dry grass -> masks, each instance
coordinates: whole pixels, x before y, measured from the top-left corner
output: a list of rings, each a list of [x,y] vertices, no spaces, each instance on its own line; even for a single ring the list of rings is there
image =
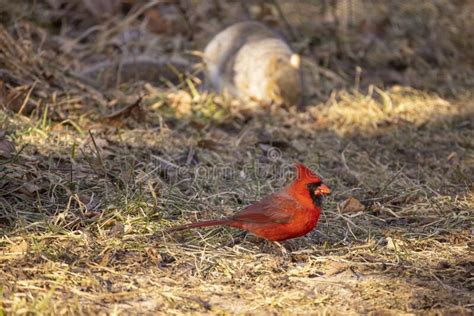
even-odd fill
[[[473,270],[474,164],[474,104],[472,100],[472,48],[463,35],[471,31],[473,6],[464,1],[453,3],[439,0],[419,6],[388,2],[377,7],[381,15],[362,25],[367,29],[350,29],[343,46],[328,35],[336,22],[323,18],[321,36],[312,39],[303,21],[295,31],[304,44],[306,36],[316,42],[317,58],[311,65],[310,105],[301,112],[294,109],[246,109],[195,89],[199,81],[189,78],[178,85],[155,87],[140,83],[122,85],[119,89],[101,90],[88,85],[70,73],[106,54],[108,45],[124,31],[118,17],[104,22],[98,32],[84,35],[85,41],[72,43],[69,36],[85,32],[91,23],[80,9],[57,11],[40,2],[38,11],[22,11],[20,5],[3,7],[0,16],[19,22],[13,27],[0,26],[0,208],[0,313],[12,314],[40,313],[49,314],[108,313],[231,314],[325,314],[472,313]],[[291,177],[291,163],[300,160],[319,172],[333,189],[317,229],[305,237],[283,243],[289,252],[283,255],[277,246],[226,228],[205,229],[169,235],[161,231],[174,223],[224,216],[283,186]],[[62,13],[79,25],[53,37],[54,27],[47,31],[37,26]],[[189,19],[198,25],[209,23],[194,35],[196,42],[219,24],[214,20],[202,21],[199,15]],[[160,34],[159,40],[147,33],[144,42],[152,38],[159,47],[167,47],[182,34]],[[219,16],[225,22],[236,18],[226,11]],[[431,53],[421,49],[436,39]],[[358,79],[354,64],[363,68],[362,77]],[[373,42],[362,40],[368,34],[377,34]],[[308,43],[305,52],[308,59],[314,58]],[[179,49],[192,48],[193,41],[188,41]],[[439,27],[450,21],[449,33]],[[427,24],[432,28],[433,36],[426,37]],[[349,197],[361,202],[348,207]],[[129,29],[137,25],[127,19]],[[134,50],[144,44],[136,40]],[[407,50],[407,33],[411,42]]]

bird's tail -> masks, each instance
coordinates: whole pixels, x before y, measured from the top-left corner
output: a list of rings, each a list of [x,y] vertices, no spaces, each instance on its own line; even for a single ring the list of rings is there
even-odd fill
[[[223,219],[219,220],[212,220],[196,222],[172,227],[166,230],[166,232],[172,232],[185,230],[195,228],[205,227],[223,225],[227,225],[231,222],[230,221],[229,219]]]

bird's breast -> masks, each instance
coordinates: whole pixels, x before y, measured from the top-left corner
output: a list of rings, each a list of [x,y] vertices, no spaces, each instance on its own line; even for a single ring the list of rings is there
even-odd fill
[[[239,223],[239,225],[231,225],[248,231],[256,235],[271,241],[280,241],[303,236],[312,230],[317,224],[319,217],[319,211],[312,209],[307,209],[303,210],[299,210],[295,212],[291,220],[287,223]]]

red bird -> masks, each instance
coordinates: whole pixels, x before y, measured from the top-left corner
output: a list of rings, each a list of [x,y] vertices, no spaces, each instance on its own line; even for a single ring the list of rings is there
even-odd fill
[[[331,191],[329,187],[322,183],[321,179],[305,166],[302,164],[296,164],[297,173],[297,177],[291,184],[280,191],[265,197],[261,200],[249,206],[229,217],[223,219],[203,221],[172,227],[167,231],[179,231],[194,228],[223,225],[242,229],[270,241],[280,241],[303,236],[312,230],[316,225],[320,216],[323,196],[330,194]]]

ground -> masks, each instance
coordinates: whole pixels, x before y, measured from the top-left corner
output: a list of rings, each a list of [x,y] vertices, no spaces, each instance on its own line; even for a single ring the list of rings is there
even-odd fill
[[[0,4],[0,300],[0,314],[148,313],[185,314],[441,314],[469,315],[473,310],[474,122],[474,7],[470,1],[382,2],[337,1],[327,9],[307,1],[240,2],[189,2],[180,6],[124,1],[114,10],[113,1],[96,1],[110,7],[96,8],[93,1],[49,1],[6,3]],[[192,60],[189,50],[198,50],[223,26],[242,18],[243,11],[283,32],[304,58],[306,102],[305,108],[252,106],[205,92],[193,70],[179,76],[178,82],[153,83],[119,78],[113,85],[92,83],[79,74],[117,56],[117,49],[149,56],[170,56],[170,60]],[[175,224],[229,215],[291,181],[296,160],[310,166],[332,188],[316,229],[306,236],[277,245],[224,227],[171,233],[164,230]]]

